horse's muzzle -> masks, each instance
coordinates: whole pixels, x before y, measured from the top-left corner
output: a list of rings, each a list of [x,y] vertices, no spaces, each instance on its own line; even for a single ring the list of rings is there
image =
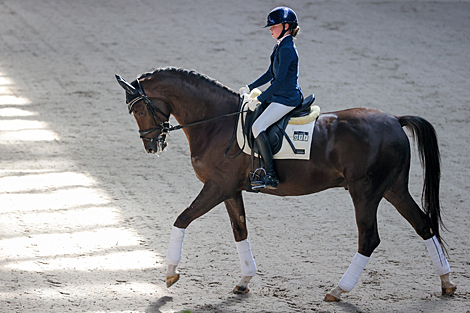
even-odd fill
[[[167,145],[167,142],[164,140],[156,140],[154,141],[150,141],[144,142],[144,147],[147,153],[157,154],[158,153],[163,151]]]

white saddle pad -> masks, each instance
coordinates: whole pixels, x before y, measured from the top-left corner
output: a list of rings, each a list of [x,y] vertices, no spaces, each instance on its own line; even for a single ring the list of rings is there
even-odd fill
[[[314,128],[316,120],[320,113],[320,108],[315,105],[311,107],[311,113],[307,116],[296,118],[291,118],[288,125],[285,130],[294,146],[298,150],[303,150],[303,154],[296,154],[284,136],[280,151],[273,156],[274,159],[290,159],[309,160]],[[246,115],[246,112],[241,114],[237,128],[237,141],[240,148],[246,154],[251,155],[251,150],[249,146],[243,133],[242,124],[242,118],[244,119]],[[247,107],[242,105],[242,110]]]

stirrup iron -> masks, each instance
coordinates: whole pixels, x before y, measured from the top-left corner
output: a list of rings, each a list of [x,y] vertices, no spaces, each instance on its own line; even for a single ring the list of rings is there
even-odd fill
[[[249,175],[250,182],[251,186],[251,188],[257,190],[255,189],[265,188],[266,186],[265,180],[266,172],[264,168],[260,167],[261,168],[257,168],[254,172],[250,172]]]

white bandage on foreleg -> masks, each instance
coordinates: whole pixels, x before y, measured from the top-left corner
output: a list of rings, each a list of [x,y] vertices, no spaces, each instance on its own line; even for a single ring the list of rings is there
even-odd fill
[[[437,236],[433,236],[432,238],[425,240],[425,244],[426,246],[432,261],[435,268],[436,273],[440,276],[443,275],[450,273],[450,267],[447,260],[444,255],[439,242],[436,237]]]
[[[363,255],[357,252],[354,257],[349,267],[341,279],[338,285],[341,289],[347,292],[351,291],[357,283],[361,274],[365,267],[369,259],[369,257]]]
[[[167,264],[174,265],[178,265],[182,255],[182,249],[185,230],[186,229],[178,228],[174,226],[173,226],[171,234],[171,236],[167,257]]]
[[[255,276],[256,272],[256,265],[254,259],[252,255],[251,248],[249,241],[246,238],[245,240],[238,242],[236,242],[237,251],[239,256],[242,276]]]

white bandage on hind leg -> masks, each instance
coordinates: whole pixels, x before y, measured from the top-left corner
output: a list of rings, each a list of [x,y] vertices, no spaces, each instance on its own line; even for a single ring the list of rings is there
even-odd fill
[[[178,265],[180,260],[181,260],[182,254],[182,249],[185,230],[186,229],[178,228],[174,226],[173,226],[167,257],[167,264],[172,265]]]
[[[361,274],[365,267],[369,259],[369,257],[363,255],[357,252],[354,257],[349,267],[341,279],[338,285],[341,289],[347,292],[351,291],[357,283]]]
[[[249,241],[246,238],[245,240],[238,242],[236,242],[237,251],[239,256],[242,276],[255,276],[256,272],[256,265],[254,259],[252,255],[251,248]]]
[[[433,236],[432,238],[425,240],[425,244],[426,246],[432,261],[435,268],[436,273],[440,276],[450,273],[450,267],[447,260],[444,255],[439,242],[436,237],[437,236]]]

